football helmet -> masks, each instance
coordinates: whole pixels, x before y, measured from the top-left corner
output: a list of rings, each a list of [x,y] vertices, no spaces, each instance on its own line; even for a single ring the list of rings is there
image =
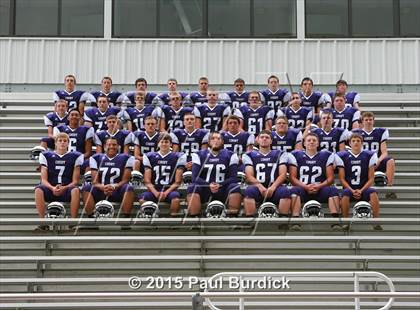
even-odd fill
[[[317,125],[312,123],[309,128],[309,131],[313,131],[319,128]]]
[[[245,184],[246,178],[246,176],[244,172],[240,171],[239,170],[237,174],[238,178],[238,183],[241,184]]]
[[[303,207],[301,213],[303,215],[301,216],[306,218],[311,217],[323,217],[323,215],[321,205],[318,201],[314,200],[309,200],[311,201],[306,202]]]
[[[374,174],[374,182],[375,186],[383,187],[387,185],[387,178],[386,174],[380,171],[376,171]]]
[[[114,215],[114,207],[112,203],[106,200],[102,200],[95,204],[94,217],[97,218],[112,218]]]
[[[47,205],[45,217],[48,218],[52,219],[59,218],[65,218],[66,216],[66,211],[64,205],[60,202],[51,202],[48,206]]]
[[[155,218],[159,217],[160,209],[159,211],[159,206],[155,202],[149,201],[145,201],[140,207],[139,213],[138,216],[140,218]]]
[[[183,182],[185,184],[191,184],[192,182],[192,172],[190,171],[185,171],[182,176]]]
[[[218,200],[215,200],[208,203],[205,213],[207,218],[221,218],[226,217],[227,213],[226,207],[222,202]]]
[[[263,218],[271,218],[278,217],[278,214],[277,210],[276,205],[270,202],[264,202],[266,203],[261,204],[258,210],[258,217]]]
[[[83,183],[86,184],[92,184],[92,178],[91,171],[88,171],[84,173],[83,178]]]
[[[43,152],[47,150],[44,147],[40,146],[36,146],[32,148],[30,155],[30,159],[33,160],[37,160],[39,159],[39,155]]]
[[[364,201],[358,201],[353,207],[353,217],[356,218],[371,218],[372,216],[372,210],[371,206],[368,202]]]
[[[131,177],[130,182],[132,185],[137,187],[141,186],[141,185],[143,181],[143,174],[140,172],[136,170],[133,170],[131,173]]]

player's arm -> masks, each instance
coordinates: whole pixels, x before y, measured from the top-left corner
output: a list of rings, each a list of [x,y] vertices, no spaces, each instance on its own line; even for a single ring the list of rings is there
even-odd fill
[[[54,136],[53,130],[53,126],[47,126],[48,137],[51,138],[55,137]]]
[[[258,187],[260,191],[263,191],[267,189],[255,178],[254,174],[254,170],[252,166],[248,165],[246,165],[245,168],[246,182],[251,185],[257,186]]]
[[[360,119],[360,112],[358,109],[354,114],[352,120],[352,130],[355,129],[359,129],[360,127],[359,121]]]
[[[220,183],[220,187],[221,186],[228,184],[237,183],[238,179],[238,171],[239,159],[236,153],[235,153],[231,156],[228,170],[227,177],[224,181]]]
[[[338,167],[339,172],[338,174],[341,185],[342,183],[343,189],[348,189],[353,192],[353,190],[346,180],[345,177],[345,168],[343,166],[339,166],[341,167]]]
[[[308,191],[308,185],[300,181],[298,177],[297,176],[297,167],[291,164],[289,167],[289,171],[290,181],[293,186],[297,186],[302,188],[306,191]]]
[[[372,187],[374,183],[374,178],[375,166],[370,166],[368,172],[368,179],[366,183],[364,185],[360,190],[362,192],[363,192],[370,187]]]
[[[284,182],[286,180],[287,168],[286,164],[281,164],[278,169],[279,174],[277,178],[275,179],[273,183],[270,187],[274,188],[272,189],[274,190],[281,186]]]
[[[201,119],[202,117],[200,111],[197,107],[194,107],[193,112],[193,113],[195,116],[195,128],[198,129],[202,128],[202,123]]]
[[[165,129],[166,122],[164,114],[163,113],[160,119],[159,117],[159,128],[160,132],[166,132],[166,127]]]
[[[85,102],[84,101],[80,101],[82,102],[79,102],[78,109],[80,113],[80,115],[84,115],[85,106]],[[83,119],[81,119],[81,124],[83,123]]]
[[[89,158],[91,156],[92,152],[93,141],[92,138],[90,138],[85,141],[85,153],[83,154],[85,159]]]
[[[176,190],[180,185],[182,181],[182,177],[186,163],[187,156],[184,153],[178,160],[176,167],[175,176],[174,181],[165,192],[165,193],[169,194],[171,192]]]
[[[83,125],[90,127],[92,127],[94,122],[93,121],[89,115],[88,116],[89,111],[86,111],[88,112],[80,115],[83,115],[83,118],[82,118],[84,121]]]
[[[131,131],[125,138],[123,144],[123,153],[128,154],[129,154],[130,150],[130,146],[132,142],[134,139],[134,135]]]
[[[303,150],[302,142],[303,138],[302,134],[300,131],[297,135],[295,142],[295,146],[294,150]]]
[[[199,157],[196,153],[193,153],[192,156],[192,160],[193,164],[192,169],[192,182],[198,185],[208,185],[210,184],[200,177],[200,172],[201,174],[202,168],[201,161]]]
[[[131,119],[127,119],[126,122],[127,130],[131,132],[133,131],[133,125]]]
[[[388,156],[388,152],[387,145],[386,141],[382,141],[380,144],[380,147],[381,155],[378,159],[378,164],[384,159]]]
[[[332,163],[331,165],[327,166],[326,169],[326,177],[327,177],[325,181],[319,184],[319,188],[332,185],[334,181],[334,167]]]
[[[41,184],[46,186],[51,190],[55,189],[54,188],[54,186],[52,186],[48,179],[48,168],[46,166],[42,165],[41,168]]]
[[[157,197],[159,194],[152,183],[152,169],[149,167],[145,167],[144,172],[144,185],[146,186],[147,190],[151,192],[153,195]]]

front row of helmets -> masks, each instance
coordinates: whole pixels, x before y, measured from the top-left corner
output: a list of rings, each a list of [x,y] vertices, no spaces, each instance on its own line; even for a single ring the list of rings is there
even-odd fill
[[[318,217],[323,217],[324,215],[322,211],[321,205],[318,201],[314,200],[309,200],[311,201],[306,202],[302,208],[301,213],[302,217],[307,218],[315,217],[320,218]],[[372,210],[371,206],[368,202],[364,201],[358,201],[353,207],[353,217],[356,218],[371,218],[372,216]]]

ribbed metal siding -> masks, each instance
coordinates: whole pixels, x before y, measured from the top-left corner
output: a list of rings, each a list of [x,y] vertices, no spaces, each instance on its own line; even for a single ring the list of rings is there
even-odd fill
[[[318,40],[181,40],[109,40],[99,39],[89,40],[25,38],[2,38],[0,42],[0,83],[61,83],[65,74],[73,73],[77,76],[79,83],[98,83],[102,76],[111,75],[117,84],[131,84],[138,77],[143,76],[147,78],[150,84],[165,84],[168,77],[176,77],[181,84],[195,84],[200,76],[208,76],[212,84],[231,84],[235,78],[242,77],[250,84],[264,84],[268,75],[272,73],[279,75],[283,84],[286,83],[284,72],[288,72],[293,83],[298,83],[303,76],[312,76],[316,84],[330,84],[335,82],[342,71],[346,80],[353,84],[420,84],[420,39]]]

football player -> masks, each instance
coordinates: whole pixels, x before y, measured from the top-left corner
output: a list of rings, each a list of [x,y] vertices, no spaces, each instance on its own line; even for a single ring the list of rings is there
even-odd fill
[[[160,105],[165,104],[165,105],[169,105],[170,101],[170,93],[179,93],[181,96],[183,102],[188,95],[188,93],[184,92],[179,92],[177,89],[177,80],[174,78],[170,78],[169,80],[168,78],[167,84],[168,92],[163,93],[158,96],[159,102],[160,100]]]
[[[283,106],[285,101],[284,100],[287,93],[287,89],[281,89],[279,85],[279,79],[276,75],[271,75],[268,79],[268,88],[259,92],[263,95],[262,100],[265,105],[267,105],[277,113],[278,109],[282,107]]]
[[[207,92],[207,102],[199,106],[195,107],[194,111],[197,117],[196,120],[196,127],[205,129],[211,131],[219,131],[226,128],[225,121],[226,123],[226,117],[231,114],[231,110],[229,106],[222,103],[218,103],[218,94],[216,91],[209,89]]]
[[[328,93],[331,98],[333,98],[338,94],[344,97],[346,106],[355,108],[355,109],[359,110],[360,108],[359,104],[360,102],[360,95],[356,92],[347,92],[348,88],[348,83],[344,80],[338,80],[336,84],[336,89],[334,92],[330,92]]]
[[[280,216],[288,217],[290,209],[290,191],[283,184],[286,179],[287,170],[288,154],[280,150],[271,150],[271,144],[272,140],[271,131],[267,130],[263,130],[259,134],[257,138],[259,149],[258,151],[252,151],[247,153],[242,156],[242,161],[245,167],[246,180],[249,185],[246,189],[244,195],[244,208],[246,216],[254,216],[256,212],[256,203],[271,202],[278,206]]]
[[[198,106],[207,102],[207,93],[209,86],[209,81],[207,77],[200,77],[198,83],[198,91],[194,92],[192,92],[187,96],[185,100],[191,105],[194,106]]]
[[[238,108],[243,105],[247,105],[248,101],[248,97],[249,93],[248,92],[244,90],[245,86],[245,82],[243,79],[239,78],[234,81],[234,91],[227,92],[227,96],[228,95],[230,99],[229,103],[228,103],[232,110]]]
[[[372,187],[374,180],[374,170],[378,159],[376,153],[371,151],[363,150],[363,137],[357,133],[353,133],[349,138],[351,150],[337,153],[337,166],[339,169],[339,177],[344,189],[342,195],[341,206],[344,217],[348,217],[350,201],[368,201],[372,208],[373,217],[379,217],[379,199],[376,190]],[[382,229],[379,225],[373,228],[380,230]]]
[[[147,91],[147,80],[144,78],[137,78],[135,82],[135,86],[136,90],[125,93],[124,102],[129,106],[127,107],[131,107],[135,106],[135,99],[136,93],[140,91],[145,93],[145,105],[152,105],[150,104],[157,105],[158,103],[158,98],[156,93]]]
[[[94,97],[96,101],[92,102],[92,106],[97,107],[96,100],[97,101],[97,100],[100,95],[105,96],[107,97],[110,105],[113,106],[120,106],[124,99],[124,95],[120,92],[116,91],[112,91],[112,81],[111,77],[106,76],[102,78],[101,83],[101,90],[99,91],[95,91],[91,93]]]
[[[124,153],[129,154],[129,146],[132,141],[132,133],[124,129],[120,130],[119,128],[119,124],[117,116],[113,115],[109,115],[106,119],[106,124],[108,129],[100,131],[95,134],[94,140],[96,147],[96,153],[103,153],[103,146],[106,140],[111,137],[115,138],[118,142],[119,150],[118,148],[118,153]]]
[[[157,131],[157,120],[154,116],[149,116],[145,118],[144,124],[145,126],[145,131],[136,131],[132,133],[132,137],[134,144],[134,151],[135,161],[134,170],[144,172],[143,166],[141,164],[143,161],[143,154],[150,152],[154,152],[157,150],[157,146],[159,135]]]
[[[208,142],[209,131],[205,129],[195,128],[195,122],[196,116],[192,113],[188,113],[184,115],[184,125],[185,129],[176,129],[171,133],[173,152],[183,152],[186,156],[186,169],[191,171],[192,167],[192,154],[197,152],[202,149],[207,148]]]
[[[214,199],[224,202],[228,201],[227,205],[232,216],[237,215],[239,211],[241,203],[241,198],[240,189],[237,178],[238,164],[238,156],[234,153],[224,148],[221,134],[217,132],[212,132],[209,137],[209,148],[198,152],[199,153],[193,153],[192,158],[193,163],[192,172],[192,183],[188,188],[187,203],[188,201],[188,213],[191,217],[200,215],[201,209],[201,203]]]
[[[141,206],[146,201],[152,201],[157,203],[162,202],[170,203],[170,215],[175,217],[178,213],[180,208],[180,194],[177,190],[182,180],[182,176],[186,162],[186,154],[171,151],[172,144],[172,140],[170,135],[166,133],[162,133],[159,137],[158,143],[159,151],[147,153],[143,156],[144,176],[144,183],[147,189],[148,190],[139,196],[139,202]]]
[[[41,166],[41,182],[35,189],[35,202],[39,217],[42,218],[45,216],[45,202],[51,202],[55,201],[66,202],[70,202],[70,216],[75,219],[78,215],[78,211],[80,203],[80,192],[77,185],[80,177],[80,167],[83,163],[83,155],[78,152],[69,152],[69,136],[65,133],[60,133],[55,136],[55,151],[49,151],[41,153],[39,157],[39,162]],[[36,230],[48,230],[48,225],[39,225]]]
[[[83,116],[84,112],[85,102],[94,102],[95,98],[91,94],[84,91],[79,90],[75,90],[76,80],[75,75],[66,75],[64,79],[64,84],[65,88],[62,90],[58,90],[53,93],[53,97],[54,103],[60,99],[66,100],[68,104],[67,106],[68,110],[73,109],[78,109]]]
[[[320,120],[321,128],[316,128],[309,130],[318,136],[320,142],[319,145],[319,150],[326,150],[334,153],[345,150],[345,144],[349,135],[348,131],[339,127],[332,128],[333,122],[333,116],[331,111],[327,110],[323,110],[320,115]]]
[[[225,148],[237,154],[240,159],[245,152],[252,151],[255,141],[255,136],[248,132],[240,130],[240,118],[235,115],[229,115],[226,122],[227,126],[227,131],[221,132],[224,143],[224,148]]]
[[[339,94],[334,96],[334,104],[333,102],[334,107],[332,111],[333,115],[334,125],[333,127],[339,127],[345,129],[349,131],[359,128],[360,111],[352,107],[346,107],[345,102],[345,97]]]
[[[182,106],[182,101],[180,93],[170,93],[170,106],[165,106],[167,105],[162,106],[160,112],[158,112],[160,119],[160,132],[168,132],[172,131],[177,128],[183,129],[184,125],[183,121],[185,113],[191,113],[194,111],[192,107],[188,107]]]
[[[394,182],[395,168],[395,162],[393,158],[389,156],[388,151],[387,145],[387,141],[389,137],[389,133],[388,129],[384,128],[374,127],[375,120],[373,112],[363,112],[361,117],[362,121],[362,128],[353,131],[362,135],[363,139],[363,149],[373,151],[377,153],[378,158],[378,162],[375,170],[380,171],[385,173],[387,177],[387,185],[392,187]],[[387,193],[387,198],[395,199],[396,197],[395,193]]]
[[[302,150],[302,133],[300,130],[288,127],[288,120],[286,116],[281,116],[276,119],[275,124],[275,129],[272,133],[272,149],[281,150],[285,152],[291,152],[294,150]]]
[[[60,99],[55,102],[54,108],[54,112],[47,113],[44,117],[44,123],[47,128],[48,133],[48,137],[41,138],[41,146],[47,148],[54,149],[54,136],[53,131],[54,127],[62,125],[67,125],[68,123],[67,101]]]
[[[97,100],[97,104],[98,108],[94,107],[87,109],[84,115],[84,125],[89,127],[93,127],[95,131],[107,130],[106,124],[106,120],[107,116],[112,115],[119,115],[121,109],[117,107],[109,107],[108,97],[103,95],[99,95]]]
[[[159,108],[152,105],[145,105],[145,92],[140,91],[135,94],[135,107],[129,107],[122,112],[122,117],[127,124],[127,129],[133,132],[139,130],[144,130],[144,121],[147,116],[151,116],[158,117],[161,112]]]
[[[289,161],[289,170],[291,183],[294,186],[291,190],[292,196],[292,217],[299,217],[301,210],[301,204],[310,200],[315,200],[321,203],[327,203],[332,217],[339,217],[340,215],[338,190],[332,185],[334,181],[334,171],[333,166],[335,162],[335,155],[328,151],[322,151],[318,152],[319,143],[319,139],[317,135],[313,133],[308,133],[304,139],[304,143],[305,151],[294,151],[290,154]],[[292,229],[300,230],[300,225],[293,225]],[[331,227],[334,229],[340,228],[339,224],[335,224]]]
[[[124,153],[118,154],[118,141],[112,137],[105,142],[105,154],[101,153],[97,153],[90,158],[90,167],[92,175],[92,184],[85,184],[83,188],[83,199],[87,216],[92,216],[96,202],[103,200],[107,200],[113,202],[121,202],[121,217],[127,218],[131,216],[131,210],[133,205],[134,197],[133,187],[129,183],[134,162],[134,157]]]
[[[262,105],[258,91],[251,91],[249,94],[249,105],[240,107],[239,109],[235,110],[235,114],[241,119],[242,128],[252,134],[257,135],[262,129],[271,130],[273,120],[275,116],[274,110],[268,105]]]
[[[285,115],[288,120],[288,126],[295,129],[304,130],[307,128],[309,128],[312,123],[313,117],[313,107],[301,107],[302,100],[298,92],[293,92],[290,97],[289,106],[284,108],[279,109],[277,116]]]

